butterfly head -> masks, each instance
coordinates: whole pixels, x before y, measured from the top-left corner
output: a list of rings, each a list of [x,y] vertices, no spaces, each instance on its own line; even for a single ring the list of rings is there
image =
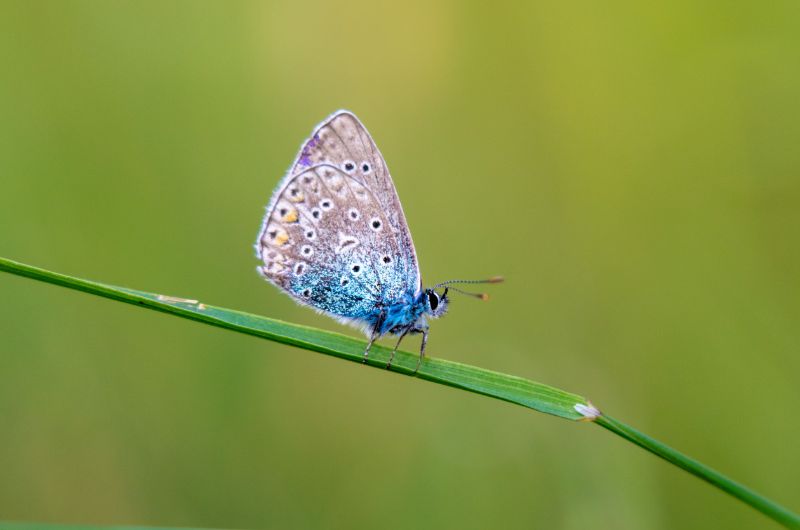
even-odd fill
[[[440,295],[435,288],[429,288],[425,290],[425,305],[426,313],[433,318],[437,318],[445,314],[447,310],[449,301],[448,296],[448,289],[446,286]]]

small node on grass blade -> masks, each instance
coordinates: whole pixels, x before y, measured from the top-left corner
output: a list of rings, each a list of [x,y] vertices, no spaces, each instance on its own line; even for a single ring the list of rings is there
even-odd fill
[[[199,302],[198,300],[188,299],[183,298],[164,295],[158,295],[157,298],[160,301],[171,303],[181,303],[194,304],[198,304]]]
[[[198,305],[198,309],[201,310],[205,310],[207,308],[206,304],[200,303]]]
[[[574,405],[573,409],[584,417],[578,421],[593,421],[597,419],[602,413],[589,401],[587,401],[586,404],[579,403]]]

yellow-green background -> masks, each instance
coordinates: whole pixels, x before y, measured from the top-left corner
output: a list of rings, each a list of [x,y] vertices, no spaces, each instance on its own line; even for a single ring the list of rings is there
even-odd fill
[[[796,2],[410,2],[3,2],[0,6],[0,255],[57,271],[339,330],[339,325],[296,305],[256,275],[252,245],[269,195],[314,125],[337,108],[353,109],[370,128],[389,163],[414,236],[426,282],[504,273],[508,282],[493,289],[490,304],[456,298],[446,319],[433,323],[429,354],[521,375],[586,395],[600,407],[796,510],[799,506],[800,302],[800,9]],[[766,528],[773,524],[741,503],[594,426],[565,422],[504,403],[6,275],[0,275],[0,519],[83,523],[339,529]]]

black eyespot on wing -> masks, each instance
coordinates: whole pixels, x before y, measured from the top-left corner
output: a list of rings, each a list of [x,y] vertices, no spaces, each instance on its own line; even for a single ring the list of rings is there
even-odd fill
[[[372,221],[371,225],[373,229],[379,229],[381,225],[381,223],[378,219]]]
[[[383,256],[382,261],[386,264],[390,263],[391,262],[391,258],[388,256]]]
[[[358,273],[359,272],[361,268],[360,265],[354,265],[353,267],[352,265],[352,270],[354,273]]]
[[[368,163],[365,162],[362,164],[362,168],[361,168],[364,173],[368,173],[370,169],[370,167]]]
[[[355,167],[353,163],[349,162],[348,162],[344,164],[344,167],[346,171],[352,171]]]
[[[302,293],[303,296],[307,298],[309,297],[311,293],[310,289],[305,289]]]
[[[434,291],[429,291],[428,293],[429,303],[431,310],[434,311],[436,310],[439,304],[439,298],[436,292]]]
[[[321,214],[320,211],[315,209],[316,210],[312,210],[312,215],[315,219],[319,219]]]
[[[287,214],[288,210],[285,208],[281,208],[279,211],[280,216],[285,216]]]

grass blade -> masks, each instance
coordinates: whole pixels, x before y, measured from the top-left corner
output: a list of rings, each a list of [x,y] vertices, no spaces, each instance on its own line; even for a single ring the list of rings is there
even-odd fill
[[[732,480],[724,475],[644,434],[633,428],[604,414],[595,420],[597,424],[633,443],[700,478],[735,497],[789,528],[795,529],[800,528],[800,517],[787,509],[755,492],[747,487]]]
[[[800,529],[800,516],[695,460],[598,411],[584,397],[533,381],[464,364],[438,359],[426,359],[416,376],[421,379],[485,395],[569,420],[592,421],[623,438],[651,452],[737,498],[788,528]],[[212,325],[360,363],[365,345],[363,341],[340,334],[228,309],[208,305],[195,300],[188,300],[89,281],[49,271],[0,257],[0,270],[6,272],[171,314]],[[391,370],[412,375],[417,361],[417,354],[398,351]],[[390,349],[375,345],[370,352],[369,365],[383,369],[391,353]]]
[[[363,341],[345,335],[206,304],[200,302],[109,285],[72,277],[5,259],[0,257],[0,270],[144,307],[247,334],[361,363],[365,346]],[[486,395],[567,419],[577,420],[583,417],[574,410],[574,405],[587,403],[583,397],[522,378],[507,375],[476,367],[438,359],[426,359],[416,377],[430,381]],[[412,374],[417,362],[418,354],[398,351],[392,365],[392,371]],[[368,365],[384,369],[392,350],[375,344],[369,354]]]

